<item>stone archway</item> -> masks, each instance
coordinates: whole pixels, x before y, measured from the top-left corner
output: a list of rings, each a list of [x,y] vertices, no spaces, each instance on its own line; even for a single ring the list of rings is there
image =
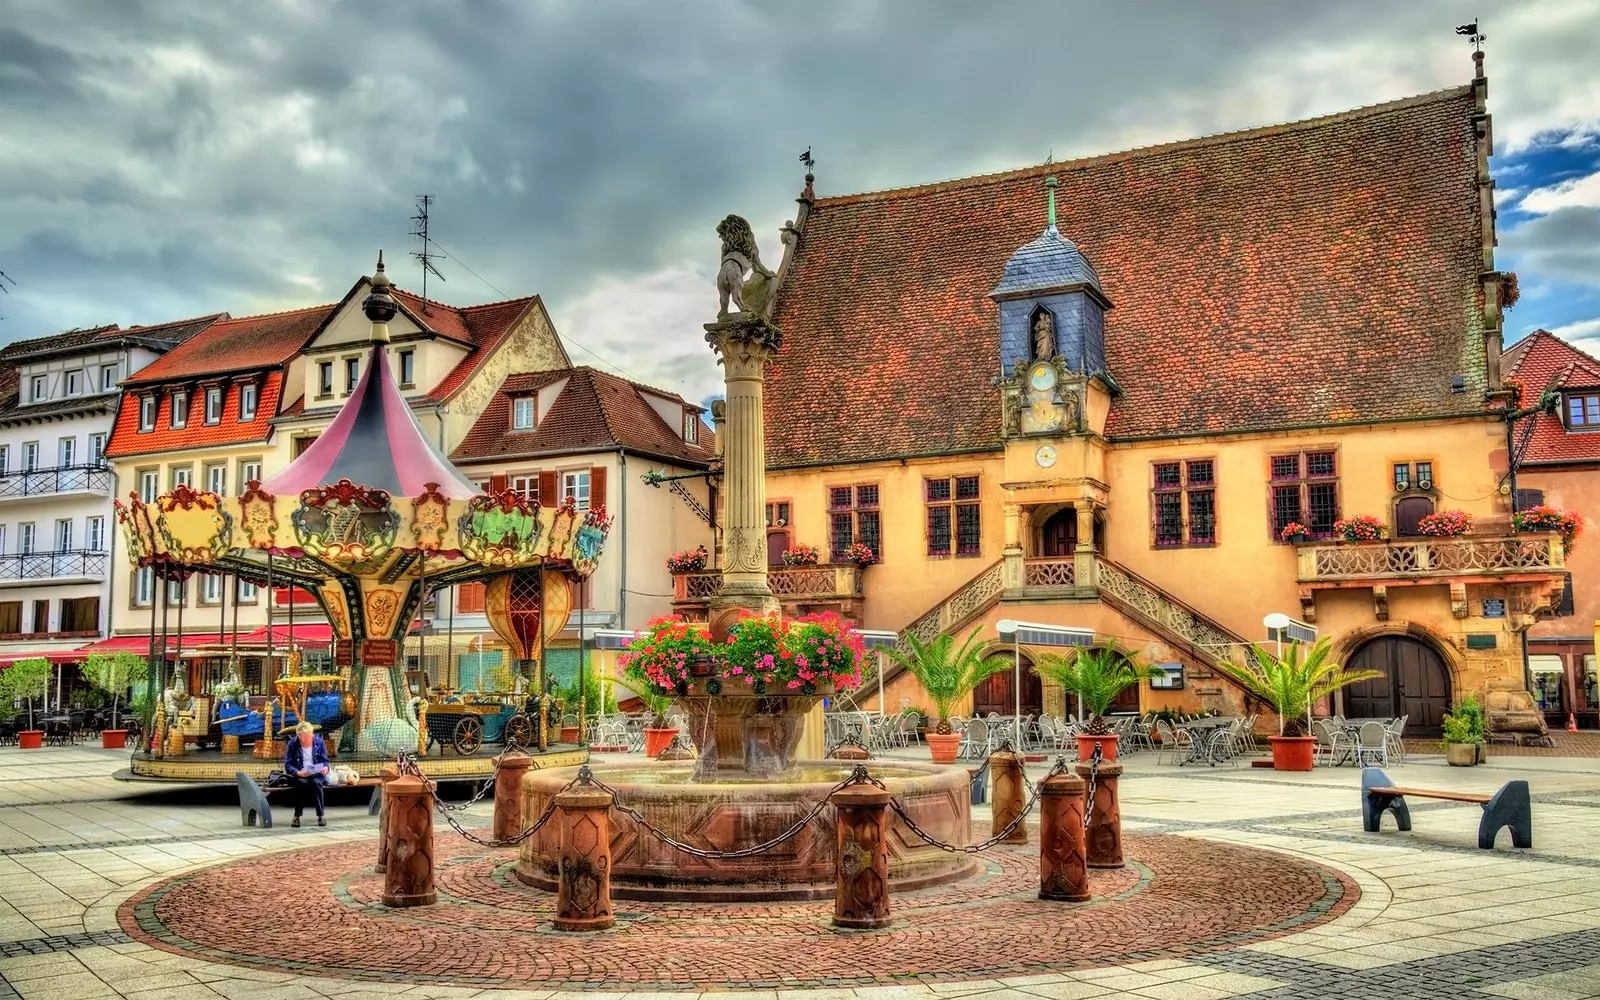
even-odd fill
[[[1016,711],[1015,676],[1020,673],[1021,685],[1021,714],[1037,716],[1043,712],[1043,688],[1041,678],[1033,668],[1032,658],[1025,651],[1021,657],[1021,670],[1007,669],[992,675],[979,684],[973,691],[973,714],[985,717],[992,713],[1011,717]],[[1000,655],[1011,661],[1010,647],[996,647]]]
[[[1354,718],[1408,717],[1407,730],[1428,733],[1438,732],[1452,703],[1454,671],[1441,646],[1429,636],[1417,634],[1414,629],[1368,636],[1353,644],[1343,663],[1350,670],[1379,670],[1383,675],[1344,689],[1340,694],[1344,716]]]

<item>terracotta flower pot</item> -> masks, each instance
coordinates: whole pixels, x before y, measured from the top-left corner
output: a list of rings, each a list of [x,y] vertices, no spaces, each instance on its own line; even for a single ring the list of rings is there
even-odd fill
[[[25,730],[18,733],[18,744],[20,749],[37,749],[42,747],[43,731],[39,730]]]
[[[1444,748],[1447,763],[1451,766],[1474,766],[1477,762],[1477,745],[1468,743],[1446,744]]]
[[[578,726],[562,726],[560,729],[559,741],[563,743],[572,744],[577,744],[580,739],[580,730]]]
[[[1117,760],[1117,750],[1120,737],[1114,734],[1109,734],[1101,736],[1086,734],[1078,734],[1076,738],[1079,756],[1079,760],[1087,762],[1092,759],[1095,746],[1099,745],[1102,749],[1101,762],[1113,762]]]
[[[645,754],[651,758],[656,758],[664,751],[678,731],[676,726],[667,728],[645,728]]]
[[[957,733],[941,734],[929,731],[925,737],[934,763],[949,764],[956,760],[962,738],[961,734]]]
[[[1271,747],[1274,770],[1295,771],[1313,771],[1316,740],[1314,736],[1291,737],[1287,736],[1268,736]]]
[[[102,748],[107,749],[122,749],[126,746],[127,730],[102,730]]]

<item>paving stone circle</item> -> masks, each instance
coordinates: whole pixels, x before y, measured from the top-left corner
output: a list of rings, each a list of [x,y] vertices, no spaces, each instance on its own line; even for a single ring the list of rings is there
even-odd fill
[[[284,852],[208,868],[156,884],[123,903],[118,919],[130,937],[168,951],[252,968],[368,980],[515,987],[532,983],[563,989],[656,990],[893,985],[1054,972],[1153,959],[1192,957],[1315,926],[1349,909],[1360,892],[1348,877],[1311,861],[1267,851],[1176,836],[1126,834],[1129,868],[1092,874],[1093,903],[1048,903],[1037,900],[1037,850],[1001,847],[984,853],[985,872],[962,882],[893,896],[894,927],[878,932],[842,932],[830,927],[831,902],[689,904],[618,901],[619,927],[599,934],[561,934],[550,929],[554,897],[511,878],[512,851],[491,852],[452,834],[437,838],[437,906],[389,911],[377,904],[383,882],[371,869],[374,847],[367,842]]]

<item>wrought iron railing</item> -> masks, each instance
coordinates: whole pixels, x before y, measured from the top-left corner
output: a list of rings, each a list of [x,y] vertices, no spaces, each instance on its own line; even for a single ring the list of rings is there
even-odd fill
[[[29,471],[9,471],[0,475],[0,500],[45,496],[71,492],[91,492],[109,495],[114,487],[112,471],[104,465],[75,465],[36,469]]]
[[[1564,555],[1561,539],[1556,535],[1529,534],[1491,537],[1414,538],[1333,545],[1303,546],[1299,552],[1299,581],[1306,583],[1353,580],[1402,580],[1407,578],[1473,575],[1496,576],[1563,569]]]
[[[1076,564],[1073,558],[1055,558],[1029,558],[1024,561],[1024,587],[1074,587],[1076,583]]]
[[[80,578],[103,579],[107,573],[109,554],[104,551],[80,550],[65,550],[0,555],[0,582],[43,580],[58,578]]]

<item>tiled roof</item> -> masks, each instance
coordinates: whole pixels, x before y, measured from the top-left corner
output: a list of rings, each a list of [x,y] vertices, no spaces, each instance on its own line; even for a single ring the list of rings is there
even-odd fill
[[[129,385],[189,379],[213,375],[275,367],[289,363],[336,307],[330,304],[277,313],[228,319],[217,322],[141,370],[128,380]]]
[[[128,328],[110,331],[102,336],[108,339],[128,339],[177,343],[182,343],[216,323],[230,318],[226,312],[157,324],[139,325]]]
[[[669,392],[644,386],[586,366],[510,376],[450,458],[459,463],[511,457],[528,457],[547,454],[621,449],[690,466],[705,466],[715,452],[713,432],[702,422],[696,445],[683,441],[681,428],[670,427],[644,398],[643,393],[659,395],[699,413],[702,409]],[[565,377],[567,381],[555,401],[533,431],[522,432],[510,430],[510,399],[556,383]]]
[[[1537,330],[1506,351],[1501,361],[1506,380],[1521,383],[1521,406],[1531,405],[1547,389],[1600,389],[1600,361],[1544,330]],[[1521,454],[1519,465],[1524,466],[1552,463],[1600,461],[1600,432],[1568,431],[1563,417],[1538,414],[1524,420],[1532,421],[1531,434],[1522,445],[1528,424],[1520,425],[1515,437]]]
[[[19,366],[23,357],[80,346],[90,342],[107,332],[117,330],[117,326],[113,324],[107,326],[72,330],[50,336],[13,342],[0,349],[0,416],[9,416],[19,407],[20,393]]]
[[[538,295],[451,310],[459,323],[463,334],[449,334],[476,346],[426,395],[432,400],[446,401],[465,385],[490,357],[517,325],[518,321],[531,309],[541,308]],[[431,327],[440,315],[441,309],[435,309],[432,314],[422,317]],[[441,333],[448,332],[434,327]]]
[[[1058,227],[1090,260],[1113,307],[1106,317],[1107,366],[1122,390],[1108,421],[1108,436],[1129,439],[1465,413],[1481,409],[1487,376],[1476,291],[1481,255],[1472,91],[1463,87],[1322,118],[896,191],[820,199],[812,206],[774,312],[785,341],[768,372],[765,441],[770,465],[778,467],[999,448],[998,309],[989,297],[1012,254],[1039,235],[1045,221],[1045,177],[1058,176]],[[1451,377],[1465,375],[1468,392],[1451,393]]]
[[[154,431],[140,433],[138,425],[141,395],[136,392],[124,392],[106,453],[109,458],[122,458],[157,452],[230,445],[267,440],[272,428],[271,419],[277,408],[284,378],[283,371],[268,371],[261,384],[254,420],[242,423],[239,419],[240,385],[225,382],[223,411],[218,424],[204,424],[204,392],[198,389],[190,393],[185,428],[171,427],[172,393],[160,393]]]

